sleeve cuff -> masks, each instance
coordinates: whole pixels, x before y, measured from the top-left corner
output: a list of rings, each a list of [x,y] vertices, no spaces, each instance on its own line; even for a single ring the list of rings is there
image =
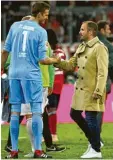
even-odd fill
[[[102,93],[99,88],[96,88],[94,92],[94,93],[99,95],[102,96]]]

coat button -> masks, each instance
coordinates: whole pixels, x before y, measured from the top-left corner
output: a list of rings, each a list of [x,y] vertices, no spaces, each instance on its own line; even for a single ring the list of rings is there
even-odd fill
[[[99,92],[99,88],[97,88],[96,91]]]
[[[84,57],[87,59],[87,56]]]
[[[83,88],[79,88],[82,90],[83,90]]]
[[[83,77],[80,78],[83,80]]]
[[[76,79],[79,79],[79,76],[77,74]]]
[[[76,86],[76,91],[78,89]]]
[[[78,65],[78,70],[80,68]]]
[[[85,67],[82,68],[85,69]]]

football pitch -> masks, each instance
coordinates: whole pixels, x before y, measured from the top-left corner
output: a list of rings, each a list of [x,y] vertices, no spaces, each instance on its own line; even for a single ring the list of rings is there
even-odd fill
[[[47,153],[53,156],[53,159],[79,159],[82,154],[86,151],[88,144],[87,140],[84,135],[82,131],[80,130],[76,124],[58,124],[58,129],[57,129],[59,140],[58,144],[59,143],[64,145],[68,148],[63,152],[59,153],[59,152],[56,153],[54,152]],[[101,151],[102,151],[103,159],[113,159],[113,123],[107,123],[103,124],[103,129],[101,137],[102,137],[104,142],[104,146]],[[19,153],[19,159],[25,159],[24,156],[26,154],[30,152],[31,150],[30,142],[28,136],[25,125],[21,125],[20,129],[19,140],[19,147],[23,152],[24,153]],[[7,153],[4,149],[6,143],[8,132],[9,126],[7,125],[2,125],[1,128],[1,158],[4,159],[7,154]],[[42,145],[44,150],[45,150],[45,146],[44,141]]]

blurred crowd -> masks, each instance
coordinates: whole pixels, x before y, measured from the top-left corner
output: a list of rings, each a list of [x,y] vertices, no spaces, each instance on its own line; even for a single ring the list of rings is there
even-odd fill
[[[62,48],[65,52],[66,56],[66,59],[69,59],[74,54],[79,43],[79,30],[82,22],[86,20],[91,20],[95,22],[97,22],[100,20],[106,20],[109,22],[111,30],[111,35],[107,39],[113,43],[113,11],[112,9],[113,5],[113,1],[50,1],[51,7],[51,9],[49,19],[47,23],[48,23],[48,28],[51,28],[56,33],[59,44],[62,44]],[[3,33],[6,32],[5,35],[8,33],[10,27],[13,22],[18,21],[24,16],[29,14],[30,6],[34,2],[28,1],[3,1],[1,2],[2,20],[1,26],[2,28],[2,40],[4,40],[4,36]],[[66,73],[65,76],[65,83],[73,83],[76,79],[76,73],[73,77],[71,73]],[[5,21],[4,23],[4,19],[5,17]],[[6,31],[3,30],[6,29]],[[4,26],[5,23],[5,28]]]
[[[52,1],[50,2],[51,6],[50,16],[48,22],[48,28],[52,28],[54,30],[57,35],[57,36],[59,43],[69,43],[78,42],[79,40],[78,32],[82,22],[86,20],[92,20],[96,22],[100,20],[105,20],[109,21],[111,28],[111,32],[113,35],[113,9],[112,11],[113,2],[111,1]],[[7,33],[11,24],[16,21],[18,21],[24,16],[27,14],[27,15],[31,14],[29,12],[30,8],[29,10],[30,5],[34,2],[26,1],[3,1],[1,2],[2,6],[1,8],[2,12],[2,30],[7,30],[2,32],[2,40],[4,40],[4,36],[3,34],[5,31],[7,35]],[[110,38],[113,42],[113,39],[110,35]],[[4,28],[4,24],[6,24],[5,26]],[[5,18],[4,16],[5,14]]]

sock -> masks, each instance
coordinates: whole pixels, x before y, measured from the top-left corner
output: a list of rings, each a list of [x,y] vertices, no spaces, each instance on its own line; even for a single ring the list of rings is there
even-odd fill
[[[35,150],[42,150],[41,143],[42,143],[42,139],[43,125],[42,116],[39,114],[34,114],[33,112],[32,121],[32,128],[34,139],[34,144]]]
[[[50,114],[49,117],[49,123],[51,134],[56,134],[57,123],[57,119],[56,110],[54,114]]]
[[[11,142],[10,129],[9,127],[8,141],[7,139],[7,146],[10,146],[8,147],[12,146]],[[25,116],[19,116],[19,123],[20,125],[22,121],[24,117]]]
[[[28,118],[26,124],[27,131],[30,138],[30,139],[32,150],[33,153],[35,151],[34,144],[34,138],[32,128],[32,118]]]
[[[43,115],[43,135],[46,147],[51,147],[52,145],[52,138],[49,125],[48,116],[46,109],[45,108]]]
[[[18,142],[19,128],[19,115],[11,115],[10,126],[11,142],[12,144],[12,151],[18,151]]]

